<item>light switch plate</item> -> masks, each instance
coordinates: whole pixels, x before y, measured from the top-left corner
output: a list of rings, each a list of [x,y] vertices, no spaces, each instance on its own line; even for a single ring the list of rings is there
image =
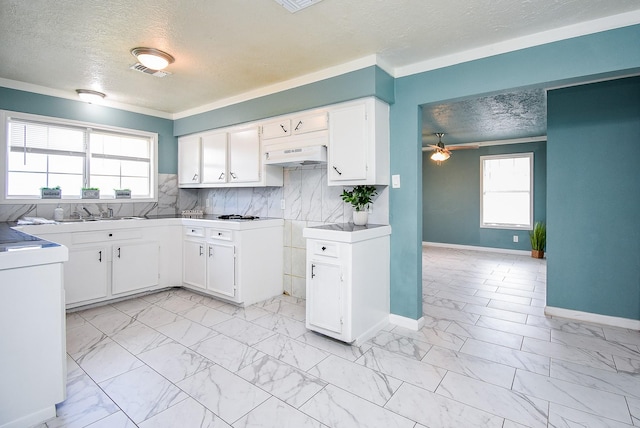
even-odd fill
[[[392,175],[392,188],[400,188],[400,175]]]

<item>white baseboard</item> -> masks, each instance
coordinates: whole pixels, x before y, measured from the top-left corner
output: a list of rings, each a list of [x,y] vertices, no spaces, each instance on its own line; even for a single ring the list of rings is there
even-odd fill
[[[546,306],[544,311],[545,315],[556,317],[565,318],[580,321],[594,323],[635,330],[640,330],[640,320],[631,319],[609,316],[585,312],[572,310],[561,308]]]
[[[465,245],[444,243],[431,242],[427,242],[423,241],[422,244],[423,247],[431,247],[450,248],[455,249],[477,251],[488,252],[501,253],[521,255],[530,255],[532,251],[524,250],[516,250],[499,248],[487,247]]]
[[[389,323],[408,329],[416,331],[420,330],[424,326],[425,322],[424,317],[422,317],[416,320],[414,319],[401,316],[393,314],[389,314]]]
[[[359,336],[354,342],[354,346],[360,346],[373,337],[385,327],[390,322],[385,317],[373,326]]]

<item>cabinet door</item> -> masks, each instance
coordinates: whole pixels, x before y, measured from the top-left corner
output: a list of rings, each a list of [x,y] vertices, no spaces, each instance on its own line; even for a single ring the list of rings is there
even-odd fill
[[[200,174],[201,155],[200,150],[200,136],[188,136],[179,138],[178,143],[178,172],[179,184],[199,184],[201,179]]]
[[[202,135],[202,183],[225,183],[227,180],[227,132],[221,133]]]
[[[262,130],[262,139],[268,139],[289,136],[291,133],[291,121],[288,119],[282,119],[282,120],[271,122],[263,125]]]
[[[69,260],[64,263],[64,284],[66,299],[66,304],[70,304],[107,297],[108,282],[107,267],[108,255],[106,246],[90,246],[88,247],[71,247],[69,251]]]
[[[112,248],[112,294],[123,293],[154,286],[159,284],[159,244],[156,242],[114,244]]]
[[[204,241],[192,240],[185,240],[183,244],[183,282],[195,286],[202,288],[206,288],[206,244]]]
[[[229,182],[233,183],[256,182],[260,181],[260,142],[257,127],[229,133]]]
[[[329,111],[329,155],[328,176],[329,182],[346,182],[347,185],[350,180],[365,180],[367,176],[367,146],[368,140],[366,110],[365,103]]]
[[[342,278],[340,265],[311,261],[308,267],[311,273],[307,283],[307,319],[308,327],[313,329],[313,326],[340,334],[342,333],[343,300],[342,291]]]
[[[216,244],[210,243],[207,250],[208,254],[207,269],[207,289],[226,296],[235,297],[236,290],[235,277],[235,247],[231,245]]]
[[[322,130],[327,129],[327,113],[325,112],[310,115],[302,116],[294,118],[292,122],[292,130],[293,134],[300,134]]]

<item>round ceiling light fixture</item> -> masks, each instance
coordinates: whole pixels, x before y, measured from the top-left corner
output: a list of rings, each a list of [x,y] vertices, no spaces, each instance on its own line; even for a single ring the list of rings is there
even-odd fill
[[[131,50],[131,54],[136,57],[141,64],[150,69],[157,70],[162,70],[175,61],[175,58],[171,55],[158,49],[145,47],[136,47]]]
[[[84,89],[76,89],[76,92],[81,100],[90,103],[98,103],[102,101],[106,96],[104,93],[96,91]]]

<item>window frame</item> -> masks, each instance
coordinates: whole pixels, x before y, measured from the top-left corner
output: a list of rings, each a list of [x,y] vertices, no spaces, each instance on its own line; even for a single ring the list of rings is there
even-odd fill
[[[480,228],[485,229],[518,230],[532,230],[534,222],[534,152],[522,152],[520,153],[510,153],[495,155],[486,155],[480,156]],[[529,160],[529,166],[530,170],[529,177],[529,225],[522,225],[499,223],[484,223],[484,160],[509,159],[514,159],[516,158],[525,158]]]
[[[0,177],[0,204],[13,204],[17,205],[38,203],[47,204],[56,204],[83,201],[90,203],[110,203],[158,202],[158,134],[151,132],[86,122],[5,110],[0,110],[0,164],[4,170]],[[135,198],[132,194],[131,199],[117,199],[111,195],[107,196],[101,192],[100,199],[83,199],[79,196],[65,196],[64,191],[61,199],[43,199],[38,196],[30,197],[13,198],[7,196],[9,171],[8,164],[8,156],[10,148],[8,134],[8,122],[10,118],[53,126],[63,126],[84,129],[86,133],[85,139],[91,131],[125,135],[135,137],[148,138],[150,142],[149,165],[149,175],[150,197]],[[92,154],[88,144],[85,144],[85,164],[89,164]],[[83,170],[83,182],[88,182],[90,173],[89,167]]]

